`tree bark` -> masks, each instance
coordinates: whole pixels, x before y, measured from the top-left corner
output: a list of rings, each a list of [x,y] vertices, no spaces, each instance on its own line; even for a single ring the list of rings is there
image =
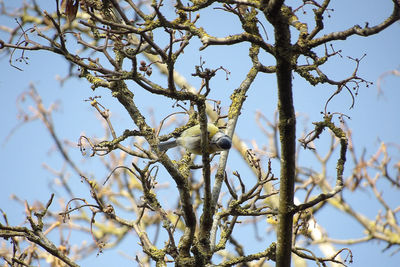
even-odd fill
[[[277,245],[276,258],[276,267],[290,267],[291,261],[293,213],[292,214],[294,193],[295,169],[295,142],[296,138],[295,131],[296,123],[295,112],[292,93],[292,68],[291,64],[292,54],[291,37],[289,28],[290,12],[285,12],[285,7],[282,6],[283,1],[269,1],[265,15],[274,27],[275,46],[274,53],[276,61],[276,71],[278,90],[279,133],[280,134],[281,154],[280,189],[278,215]]]

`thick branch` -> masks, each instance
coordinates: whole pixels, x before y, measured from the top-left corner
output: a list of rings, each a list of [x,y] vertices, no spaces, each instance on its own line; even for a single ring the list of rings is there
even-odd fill
[[[277,245],[276,266],[281,267],[290,266],[291,259],[293,215],[291,212],[293,205],[295,174],[295,132],[296,120],[295,116],[292,92],[292,75],[291,62],[292,52],[290,40],[289,19],[289,15],[282,12],[280,8],[283,1],[271,1],[266,12],[267,19],[271,22],[274,27],[275,37],[275,47],[276,69],[278,88],[278,100],[279,126],[281,149],[281,156],[280,189],[278,215],[279,222],[277,233]]]
[[[207,120],[206,111],[206,107],[204,102],[198,104],[199,111],[201,135],[202,152],[203,174],[204,186],[204,190],[203,213],[200,222],[199,242],[202,248],[204,254],[210,254],[210,230],[212,225],[213,217],[213,211],[211,207],[212,203],[211,192],[211,184],[210,177],[211,179],[210,166],[210,160],[209,155],[207,152],[208,143]]]

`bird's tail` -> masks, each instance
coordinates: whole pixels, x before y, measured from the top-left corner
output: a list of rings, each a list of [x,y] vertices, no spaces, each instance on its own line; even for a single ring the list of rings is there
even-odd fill
[[[168,141],[161,143],[158,145],[158,149],[161,151],[165,151],[169,149],[177,146],[177,144],[176,140],[171,140],[173,141]]]

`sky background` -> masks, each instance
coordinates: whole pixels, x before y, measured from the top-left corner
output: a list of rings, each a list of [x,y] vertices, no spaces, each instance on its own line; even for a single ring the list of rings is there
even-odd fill
[[[127,114],[105,88],[98,88],[94,93],[86,81],[71,78],[61,86],[57,77],[64,77],[68,71],[68,66],[63,59],[47,52],[27,52],[28,63],[15,63],[24,71],[19,71],[9,65],[9,57],[0,53],[0,90],[2,94],[0,101],[0,126],[0,165],[1,169],[0,208],[7,213],[11,225],[20,225],[24,219],[24,207],[10,198],[12,194],[32,204],[37,200],[46,203],[52,191],[58,196],[64,194],[55,187],[50,185],[56,177],[43,167],[43,163],[58,171],[65,167],[58,152],[54,150],[54,144],[43,124],[39,120],[19,126],[17,98],[33,84],[42,98],[46,108],[52,103],[58,103],[58,110],[52,115],[56,132],[62,140],[77,142],[82,132],[89,136],[103,137],[102,126],[90,104],[84,100],[97,95],[102,95],[100,102],[111,110],[111,118],[118,136],[126,129],[136,129]],[[345,92],[334,98],[328,106],[329,110],[342,112],[352,118],[346,122],[353,131],[356,152],[360,155],[365,148],[367,156],[373,155],[383,140],[387,144],[393,162],[400,160],[399,145],[400,115],[400,77],[386,76],[382,84],[383,94],[379,96],[376,84],[382,74],[400,67],[400,24],[397,22],[380,34],[366,38],[356,36],[334,43],[335,50],[342,50],[341,57],[333,57],[323,69],[331,79],[344,79],[353,71],[356,63],[346,57],[360,58],[365,54],[358,71],[359,76],[375,84],[369,87],[361,86],[353,109],[349,109],[352,98]],[[226,67],[231,73],[228,81],[222,71],[212,80],[210,98],[221,100],[222,106],[226,112],[230,103],[229,96],[244,78],[250,65],[247,45],[237,45],[233,47],[210,47],[203,51],[197,49],[202,45],[196,38],[186,50],[183,57],[176,65],[176,69],[197,89],[201,81],[191,76],[201,57],[209,68]],[[255,115],[259,110],[271,121],[276,107],[276,81],[273,75],[260,74],[249,91],[236,132],[251,148],[251,142],[256,141],[260,146],[269,144],[261,132],[256,126]],[[363,26],[367,21],[373,26],[391,13],[392,1],[330,1],[333,8],[326,20],[324,33],[345,29],[356,24]],[[304,128],[311,129],[313,121],[321,120],[321,115],[326,101],[336,88],[325,85],[313,87],[295,73],[293,79],[295,109],[298,115],[298,139]],[[374,242],[350,247],[354,257],[353,267],[370,266],[397,266],[400,261],[400,253],[390,256],[394,249],[382,252],[386,244]],[[357,238],[362,236],[361,228],[349,217],[334,210],[326,210],[317,215],[317,220],[335,239]],[[152,96],[130,83],[137,105],[148,115],[153,114],[156,125],[167,115],[178,110],[172,107],[174,101]],[[78,263],[84,266],[96,266],[112,264],[136,266],[125,257],[116,257],[116,255],[133,253],[132,244],[139,241],[133,232],[118,248],[107,250],[98,257],[94,255]],[[231,21],[232,16],[218,9],[211,9],[201,13],[199,24],[215,35],[220,37],[238,32],[235,24],[227,28],[224,22]],[[353,194],[347,190],[343,196],[357,208],[372,220],[381,208],[369,191]],[[101,180],[107,175],[100,166],[98,158],[83,159],[77,147],[71,147],[69,151],[77,164],[88,173]],[[87,188],[67,167],[71,186],[77,196],[90,198]],[[383,181],[380,188],[392,208],[399,206],[399,194]],[[232,151],[228,163],[228,173],[239,168],[244,177],[249,176],[249,183],[255,182],[248,169],[235,166],[240,157]],[[315,160],[310,153],[302,151],[301,164],[313,168]],[[0,15],[0,25],[16,26],[13,20]],[[273,241],[275,237],[263,229],[258,229],[266,242]],[[333,183],[335,175],[335,162],[331,162],[328,175]],[[273,59],[267,55],[260,55],[263,64],[273,64]],[[245,253],[257,252],[258,246],[249,243]],[[161,200],[167,202],[172,189],[160,194]],[[154,69],[154,78],[165,84],[165,79]],[[268,24],[264,23],[269,39],[273,38],[273,32]],[[299,13],[299,17],[312,16],[311,8],[305,8],[306,15]],[[248,231],[236,236],[240,240],[246,240]],[[23,105],[25,111],[32,104],[28,99]],[[165,12],[172,12],[168,1],[165,5]],[[55,6],[46,4],[45,9],[52,12]],[[59,203],[53,203],[53,210],[61,210]],[[165,34],[160,33],[160,42],[166,42]],[[324,146],[326,139],[322,138],[317,145]],[[72,240],[81,241],[82,237],[73,235]],[[345,174],[349,176],[351,169],[348,165]],[[0,39],[7,39],[1,31]],[[275,162],[276,176],[280,176]],[[293,41],[298,37],[293,30]],[[171,156],[176,158],[177,154],[171,151]],[[254,235],[252,227],[247,230]],[[13,1],[15,6],[22,1]],[[291,4],[299,1],[287,1]]]

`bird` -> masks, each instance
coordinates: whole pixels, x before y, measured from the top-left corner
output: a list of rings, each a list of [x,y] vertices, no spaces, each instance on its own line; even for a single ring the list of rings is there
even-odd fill
[[[201,135],[200,124],[191,127],[182,132],[181,135],[174,140],[170,141],[163,142],[158,145],[158,149],[161,151],[166,151],[171,148],[178,146],[184,147],[188,151],[194,154],[200,155],[202,154],[201,143]],[[207,153],[211,154],[216,152],[230,149],[232,145],[232,141],[230,137],[220,130],[218,127],[211,123],[207,123],[207,130],[209,137],[208,142]]]

